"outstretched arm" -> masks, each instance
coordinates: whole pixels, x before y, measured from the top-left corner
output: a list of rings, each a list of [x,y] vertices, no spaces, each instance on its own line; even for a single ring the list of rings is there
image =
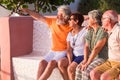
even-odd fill
[[[30,16],[37,20],[39,20],[43,22],[46,22],[45,17],[41,14],[40,14],[28,9],[29,8],[22,8],[21,10],[24,12],[28,13]]]

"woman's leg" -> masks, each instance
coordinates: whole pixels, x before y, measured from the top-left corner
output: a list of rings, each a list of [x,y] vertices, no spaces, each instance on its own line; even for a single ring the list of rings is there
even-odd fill
[[[73,61],[68,67],[67,71],[68,71],[69,80],[75,80],[75,74],[76,68],[78,64],[77,63]]]

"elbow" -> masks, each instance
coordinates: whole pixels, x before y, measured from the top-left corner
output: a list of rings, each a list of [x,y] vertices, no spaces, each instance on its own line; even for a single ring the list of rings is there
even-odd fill
[[[95,49],[94,47],[94,52],[97,54],[99,54],[102,48],[98,47],[96,47]]]

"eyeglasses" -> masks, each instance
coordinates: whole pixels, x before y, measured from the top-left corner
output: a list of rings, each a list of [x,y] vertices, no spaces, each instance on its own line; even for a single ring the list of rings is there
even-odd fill
[[[106,19],[110,19],[110,17],[102,17],[102,21]]]

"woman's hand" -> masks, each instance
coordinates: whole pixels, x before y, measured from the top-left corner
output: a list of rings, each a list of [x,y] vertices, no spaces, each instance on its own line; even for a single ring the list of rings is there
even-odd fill
[[[85,64],[81,66],[81,71],[82,71],[86,70],[89,64],[87,63],[85,63]]]
[[[87,61],[88,60],[84,60],[76,67],[80,69],[81,69],[81,68]]]

